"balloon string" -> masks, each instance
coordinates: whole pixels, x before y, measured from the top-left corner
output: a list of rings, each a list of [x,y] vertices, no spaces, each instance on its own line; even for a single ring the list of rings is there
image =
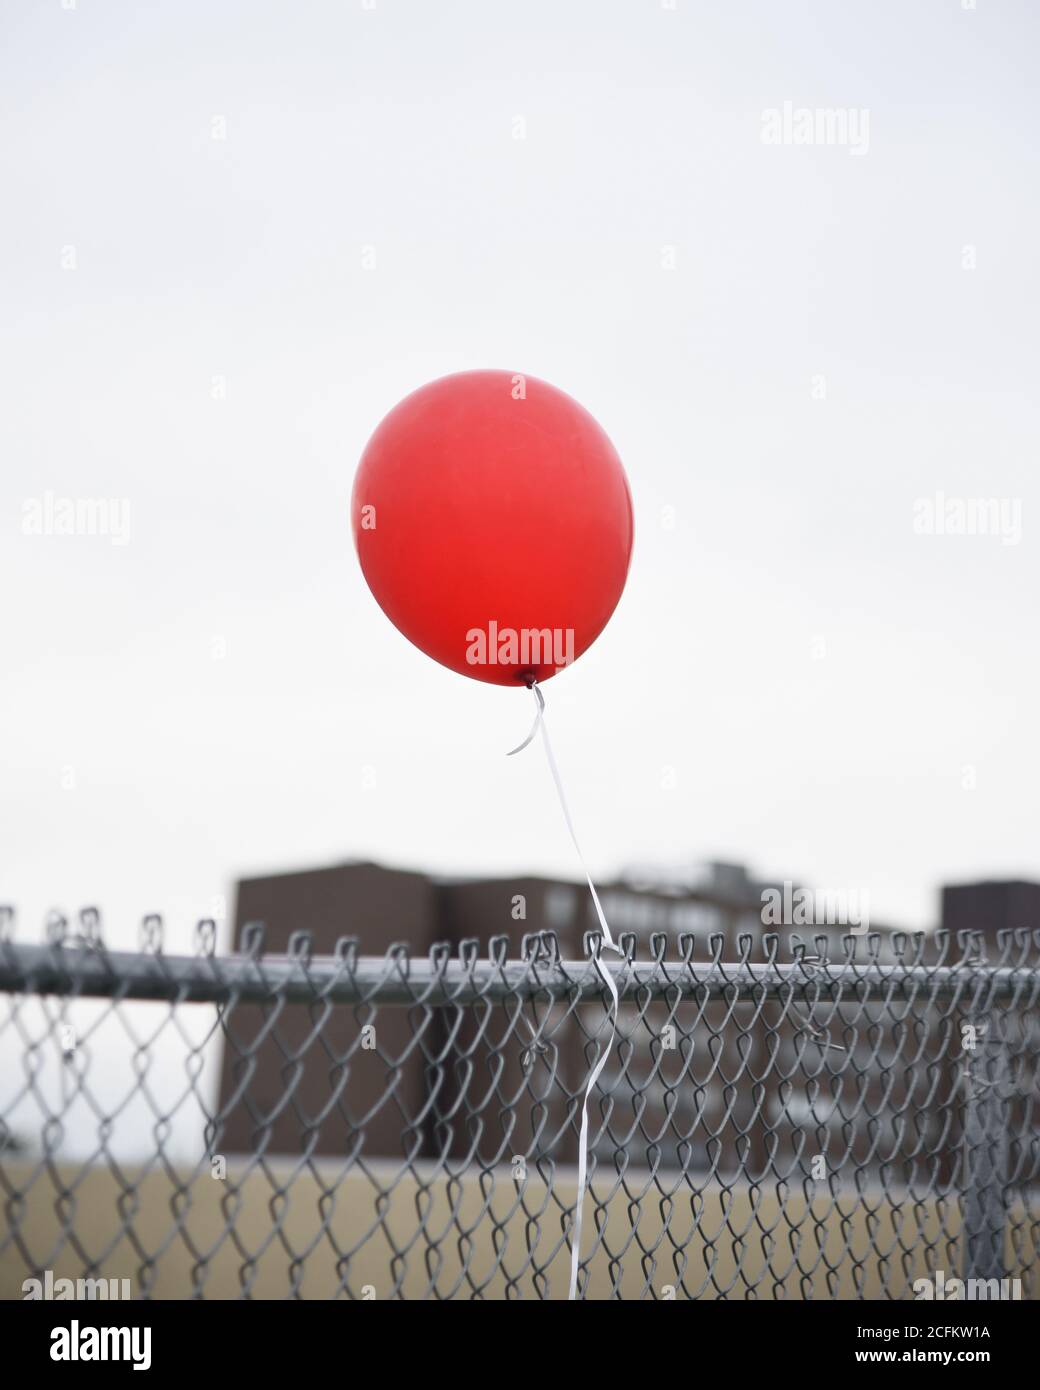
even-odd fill
[[[614,941],[576,834],[544,717],[545,702],[536,681],[530,681],[529,685],[536,699],[536,718],[528,737],[506,756],[511,756],[527,747],[540,732],[563,815],[592,897],[604,940],[599,950],[593,950],[593,964],[610,993],[613,1003],[613,1013],[610,1019],[610,1030],[604,1050],[591,1072],[584,1092],[579,1138],[577,1191],[571,1239],[571,1260],[568,1301],[576,1301],[580,1258],[584,1200],[587,1184],[588,1154],[588,1104],[593,1089],[607,1062],[615,1036],[619,1007],[619,995],[613,978],[600,961],[600,951],[611,950],[623,958],[623,953]]]

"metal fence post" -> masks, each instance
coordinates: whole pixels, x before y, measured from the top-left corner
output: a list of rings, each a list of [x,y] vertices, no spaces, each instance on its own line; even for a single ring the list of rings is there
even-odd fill
[[[1005,1231],[1007,1219],[1008,1137],[1009,1112],[1008,1093],[1009,1068],[1006,1044],[1001,1032],[1001,1014],[994,1009],[975,1022],[975,1046],[967,1049],[964,1076],[966,1088],[962,1255],[962,1278],[979,1280],[1004,1279],[1007,1273],[1005,1261]]]

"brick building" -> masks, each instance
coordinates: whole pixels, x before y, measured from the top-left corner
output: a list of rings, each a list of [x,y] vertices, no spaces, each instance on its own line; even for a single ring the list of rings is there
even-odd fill
[[[359,1052],[358,1035],[377,1018],[369,1006],[333,1008],[320,1020],[309,1010],[240,1005],[228,1021],[220,1100],[224,1121],[219,1143],[224,1151],[371,1159],[504,1162],[516,1151],[571,1164],[578,1153],[576,1112],[591,1054],[590,1035],[604,1024],[603,1008],[595,1005],[518,1017],[516,1011],[384,1008],[378,1012],[378,1047]],[[623,1005],[620,1032],[635,1040],[621,1064],[617,1048],[607,1073],[615,1114],[597,1149],[605,1162],[621,1141],[644,1150],[648,1161],[698,1172],[795,1176],[806,1151],[828,1151],[872,1172],[904,1156],[900,1116],[917,1098],[899,1093],[900,1064],[906,1062],[907,1030],[882,1010],[842,1041],[830,1018],[829,1042],[822,1045],[813,1021],[777,1002],[762,1008],[750,1032],[733,1026],[726,1003],[683,1003],[672,1017],[683,1033],[706,1040],[697,1055],[654,1056],[653,1039],[669,1013],[665,1004]],[[286,952],[292,932],[307,931],[316,955],[332,954],[339,937],[356,937],[362,954],[382,956],[394,942],[408,942],[413,955],[424,956],[437,944],[508,937],[514,959],[525,934],[552,930],[564,959],[582,958],[582,934],[598,927],[586,886],[531,875],[497,879],[440,879],[354,861],[323,869],[244,879],[236,890],[235,949],[248,923],[263,922],[267,952]],[[705,876],[685,883],[656,884],[650,875],[633,875],[599,889],[613,934],[634,933],[637,957],[648,957],[652,933],[665,933],[674,960],[678,935],[692,933],[696,961],[710,958],[712,938],[722,936],[725,961],[739,956],[738,937],[752,937],[752,959],[761,959],[763,885],[735,866],[713,865]],[[943,890],[943,926],[996,929],[1040,923],[1040,884],[979,884]],[[919,1144],[943,1181],[949,1180],[957,1154],[949,1135],[924,1133]],[[955,1066],[934,1029],[942,1094],[957,1086]],[[527,1047],[535,1021],[551,1045],[546,1053],[532,1054]],[[882,937],[882,959],[891,956],[892,929],[870,924]],[[843,936],[847,928],[809,928],[800,937]]]

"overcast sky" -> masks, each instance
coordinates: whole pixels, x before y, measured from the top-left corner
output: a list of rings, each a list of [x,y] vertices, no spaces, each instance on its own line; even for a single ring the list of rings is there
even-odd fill
[[[164,911],[177,945],[241,875],[361,856],[436,871],[578,873],[540,750],[504,757],[529,728],[530,697],[451,674],[409,645],[377,608],[358,569],[348,522],[352,475],[367,436],[400,396],[446,371],[490,366],[538,375],[570,392],[600,420],[623,458],[635,497],[636,543],[627,592],[599,642],[545,689],[556,749],[588,861],[603,876],[629,863],[736,858],[763,875],[869,890],[872,916],[916,928],[936,920],[938,885],[981,875],[1037,876],[1038,308],[1037,8],[1023,0],[762,3],[380,0],[152,4],[7,0],[0,23],[0,276],[0,589],[3,593],[0,898],[19,905],[22,939],[35,939],[46,908],[99,904],[111,942],[130,942],[142,912]],[[915,532],[915,502],[937,495],[1004,504],[1002,535]],[[110,499],[115,536],[45,534],[62,500]]]

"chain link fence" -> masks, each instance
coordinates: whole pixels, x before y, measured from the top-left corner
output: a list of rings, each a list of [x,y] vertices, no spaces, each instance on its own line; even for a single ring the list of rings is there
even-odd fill
[[[89,911],[75,932],[55,918],[44,945],[15,944],[8,919],[0,933],[0,1297],[23,1298],[34,1286],[139,1298],[565,1299],[581,1105],[590,1071],[613,1035],[609,1060],[590,1096],[589,1167],[578,1291],[583,1298],[692,1299],[1035,1297],[1038,1289],[1038,1092],[1040,932],[740,938],[737,959],[723,959],[723,938],[697,943],[692,935],[621,936],[625,960],[599,958],[599,936],[586,935],[583,960],[561,960],[554,935],[492,939],[485,952],[468,940],[414,959],[404,944],[369,958],[344,938],[333,956],[315,957],[301,933],[284,956],[265,954],[261,927],[247,928],[242,955],[217,956],[213,923],[200,923],[193,955],[166,954],[159,919],[146,919],[140,951],[109,951]],[[610,970],[621,997],[617,1024],[601,972]]]

